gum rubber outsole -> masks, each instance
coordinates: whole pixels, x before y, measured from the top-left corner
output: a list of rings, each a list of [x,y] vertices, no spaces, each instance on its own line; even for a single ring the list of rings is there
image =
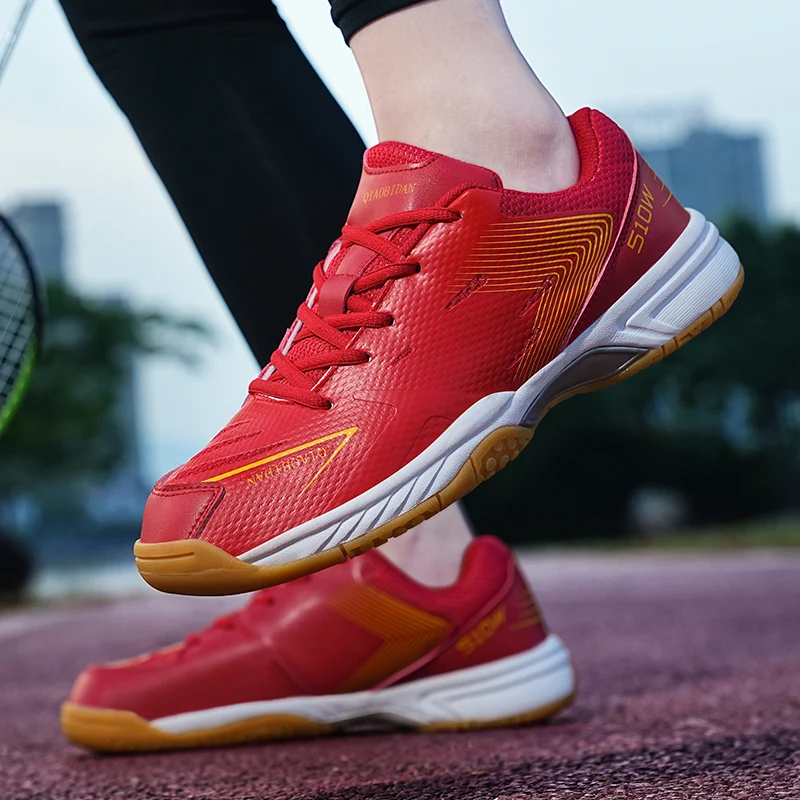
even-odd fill
[[[312,721],[297,715],[267,715],[228,725],[180,734],[166,733],[153,726],[145,719],[130,711],[86,707],[67,702],[61,707],[61,726],[63,734],[72,744],[100,753],[141,752],[231,745],[278,740],[324,736],[346,731],[346,727]],[[495,720],[479,721],[464,720],[423,725],[411,729],[421,732],[452,732],[518,726],[544,722],[573,703],[575,692],[569,696],[530,712]]]
[[[163,543],[135,543],[134,550],[138,569],[145,581],[155,588],[166,592],[194,595],[213,595],[249,592],[290,581],[355,557],[404,533],[463,497],[514,460],[530,441],[537,426],[506,426],[496,430],[483,439],[447,486],[409,511],[353,540],[330,549],[283,565],[262,566],[246,563],[207,542],[189,539]],[[729,289],[712,307],[677,335],[663,345],[643,353],[638,359],[613,376],[568,390],[553,399],[538,418],[537,425],[550,409],[572,396],[602,389],[626,379],[670,355],[705,330],[727,312],[740,292],[744,279],[744,269],[740,266],[739,274]]]
[[[304,738],[326,735],[335,732],[335,726],[317,723],[296,715],[271,715],[217,727],[182,734],[166,733],[153,726],[145,719],[130,711],[86,707],[66,702],[61,707],[61,729],[67,740],[76,745],[97,752],[126,752],[205,747],[236,744],[277,739]]]

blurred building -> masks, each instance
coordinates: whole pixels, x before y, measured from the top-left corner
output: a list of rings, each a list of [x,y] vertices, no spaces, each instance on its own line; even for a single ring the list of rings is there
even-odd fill
[[[123,463],[102,483],[77,487],[52,487],[52,497],[44,498],[49,507],[58,506],[60,496],[70,497],[73,492],[79,491],[87,514],[101,526],[123,527],[127,524],[139,525],[142,512],[149,490],[143,477],[139,422],[136,408],[137,386],[137,373],[134,359],[127,364],[121,400],[117,412],[127,438]],[[58,201],[22,202],[10,211],[9,217],[28,250],[34,265],[43,282],[70,283],[66,262],[67,236],[65,205]],[[125,305],[127,301],[118,297],[108,297],[104,301],[110,305]]]
[[[743,214],[761,223],[770,216],[765,177],[763,137],[757,133],[742,133],[729,130],[710,122],[703,107],[695,105],[658,108],[624,112],[616,116],[630,134],[644,158],[684,205],[697,209],[711,219],[717,222],[732,214]]]
[[[64,207],[62,203],[54,201],[23,203],[14,208],[9,215],[12,223],[23,241],[43,281],[66,281],[65,256],[65,238]]]

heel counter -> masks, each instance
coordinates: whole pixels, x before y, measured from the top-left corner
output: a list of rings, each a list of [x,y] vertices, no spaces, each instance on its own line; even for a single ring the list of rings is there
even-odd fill
[[[595,290],[575,325],[569,339],[570,343],[581,334],[621,296],[633,286],[670,248],[689,224],[690,215],[644,158],[636,151],[636,174],[633,183],[630,202],[615,249]]]
[[[549,632],[537,601],[519,569],[515,568],[514,579],[506,593],[476,619],[465,625],[460,634],[444,651],[409,678],[414,679],[475,666],[526,651],[542,643]]]
[[[615,266],[619,272],[637,274],[631,285],[653,264],[662,256],[677,239],[689,223],[689,214],[654,170],[637,152],[637,188],[631,203],[625,229],[620,239],[617,256],[618,262]]]

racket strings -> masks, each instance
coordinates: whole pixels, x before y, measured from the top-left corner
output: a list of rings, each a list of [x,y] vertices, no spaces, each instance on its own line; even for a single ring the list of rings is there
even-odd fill
[[[36,334],[36,315],[35,300],[28,266],[14,238],[4,226],[0,224],[0,408],[4,407],[27,369]]]

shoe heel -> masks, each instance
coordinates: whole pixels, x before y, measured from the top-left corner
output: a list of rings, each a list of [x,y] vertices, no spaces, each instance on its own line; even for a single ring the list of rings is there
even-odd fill
[[[572,396],[599,390],[629,378],[673,353],[709,327],[729,310],[741,290],[744,280],[744,271],[734,250],[719,234],[717,228],[693,211],[692,225],[703,228],[695,243],[681,258],[671,264],[657,265],[572,345],[578,345],[576,357],[552,379],[527,409],[520,424],[534,429],[550,409]]]

